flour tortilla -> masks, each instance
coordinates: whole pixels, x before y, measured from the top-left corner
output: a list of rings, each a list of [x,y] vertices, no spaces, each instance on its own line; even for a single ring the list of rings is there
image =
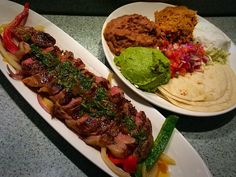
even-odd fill
[[[173,78],[165,85],[163,85],[159,88],[160,92],[164,90],[168,92],[172,95],[178,98],[189,101],[214,101],[219,98],[223,96],[227,88],[228,82],[228,76],[226,75],[225,68],[226,65],[214,64],[216,65],[212,65],[206,66],[202,72],[187,73],[185,76],[180,76],[177,78]]]
[[[224,110],[236,104],[236,77],[233,71],[228,65],[215,64],[205,67],[204,73],[200,73],[196,72],[192,74],[188,74],[186,78],[182,76],[180,80],[176,79],[163,86],[159,87],[159,90],[163,96],[167,99],[172,103],[180,107],[190,110],[197,111],[212,112]],[[183,92],[178,90],[186,90],[184,95]],[[197,93],[192,93],[197,90]],[[196,98],[192,97],[196,96]]]

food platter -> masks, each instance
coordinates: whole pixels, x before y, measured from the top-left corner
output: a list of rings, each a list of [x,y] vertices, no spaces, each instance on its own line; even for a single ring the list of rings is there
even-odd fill
[[[137,3],[132,3],[121,7],[112,12],[108,17],[104,23],[102,33],[101,35],[103,48],[105,54],[108,62],[115,73],[125,84],[135,92],[146,100],[155,105],[164,109],[181,114],[200,117],[213,116],[219,115],[227,112],[236,108],[236,105],[231,106],[231,107],[221,111],[211,112],[207,112],[193,111],[181,108],[169,102],[163,98],[156,95],[156,94],[143,91],[139,89],[132,84],[123,76],[119,69],[113,61],[114,57],[113,53],[110,50],[104,38],[103,33],[107,23],[111,20],[115,18],[119,17],[123,15],[135,14],[139,14],[147,17],[151,20],[154,20],[154,13],[156,10],[160,10],[168,6],[173,6],[165,3],[147,2],[135,2]],[[222,31],[202,17],[198,16],[198,23],[196,27],[197,32],[203,32],[205,36],[207,36],[216,43],[214,34],[219,34],[225,38],[225,40],[229,41],[230,46],[229,51],[230,55],[228,59],[229,61],[229,65],[236,74],[236,63],[234,59],[236,55],[236,48],[235,44],[231,41],[229,37],[222,32]]]
[[[63,138],[88,159],[111,176],[116,176],[104,163],[101,158],[100,152],[89,146],[79,139],[77,135],[66,127],[62,122],[56,119],[52,119],[50,114],[47,113],[38,103],[36,94],[26,87],[22,82],[12,79],[9,75],[7,69],[7,63],[3,62],[2,56],[0,54],[0,69],[5,76],[14,87],[24,98],[52,128],[60,134]],[[204,162],[199,155],[181,134],[176,129],[166,150],[166,153],[176,160],[177,165],[170,168],[171,173],[173,177],[181,176],[184,177],[193,177],[204,176],[208,177],[212,176]],[[83,60],[89,70],[97,75],[105,77],[109,75],[110,71],[107,67],[76,41],[63,31],[52,23],[40,15],[31,10],[30,9],[30,14],[26,25],[32,26],[41,25],[45,27],[45,31],[52,35],[57,41],[57,45],[63,49],[73,51],[75,55]],[[124,85],[113,80],[114,85],[118,84],[125,91],[127,99],[131,100],[134,106],[139,110],[143,110],[150,119],[153,127],[153,133],[154,137],[157,135],[165,118],[155,109],[149,105],[146,101],[137,96]],[[0,2],[0,23],[7,23],[12,19],[22,10],[22,6],[9,1]],[[191,159],[191,163],[189,163],[189,159]]]

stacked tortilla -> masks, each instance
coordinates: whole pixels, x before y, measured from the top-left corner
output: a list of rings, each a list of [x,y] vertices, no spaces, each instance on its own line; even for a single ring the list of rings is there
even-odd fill
[[[216,64],[205,66],[204,71],[200,72],[189,73],[184,76],[180,76],[177,78],[172,78],[168,84],[160,86],[159,89],[160,93],[169,101],[177,106],[190,110],[194,111],[209,112],[221,111],[231,107],[236,103],[236,77],[234,73],[229,65],[225,64],[224,65],[214,63]]]

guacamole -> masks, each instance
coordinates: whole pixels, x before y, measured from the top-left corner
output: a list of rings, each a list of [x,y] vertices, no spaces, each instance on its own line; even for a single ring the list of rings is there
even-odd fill
[[[114,61],[116,65],[120,67],[121,73],[132,83],[137,87],[145,91],[150,92],[154,92],[156,91],[158,86],[165,84],[170,80],[170,63],[168,58],[164,56],[160,50],[152,48],[140,47],[130,47],[124,50],[123,50],[119,56],[115,56]]]

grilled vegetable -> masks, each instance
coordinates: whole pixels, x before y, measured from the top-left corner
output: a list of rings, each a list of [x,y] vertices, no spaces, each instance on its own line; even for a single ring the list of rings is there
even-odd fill
[[[16,52],[20,49],[19,48],[13,41],[12,36],[12,29],[20,25],[25,23],[28,16],[29,10],[29,3],[26,3],[24,7],[24,9],[20,14],[16,16],[14,20],[6,26],[3,32],[3,40],[5,47],[9,52],[14,54]]]
[[[4,47],[1,36],[0,37],[0,54],[3,56],[4,60],[5,61],[9,63],[13,68],[17,70],[21,70],[21,66],[17,61],[17,60],[16,56],[6,50]]]
[[[177,122],[178,118],[178,117],[174,115],[171,115],[167,117],[157,137],[154,142],[154,144],[148,156],[144,162],[147,169],[148,170],[150,170],[156,161],[160,156],[165,149],[171,137],[173,131]]]
[[[173,131],[177,122],[178,118],[179,117],[175,115],[171,115],[169,116],[168,116],[163,124],[161,129],[157,137],[154,142],[153,146],[150,152],[147,157],[142,163],[138,165],[135,175],[137,177],[142,177],[143,172],[141,171],[144,169],[148,171],[150,171],[163,152],[165,149],[171,137]]]

